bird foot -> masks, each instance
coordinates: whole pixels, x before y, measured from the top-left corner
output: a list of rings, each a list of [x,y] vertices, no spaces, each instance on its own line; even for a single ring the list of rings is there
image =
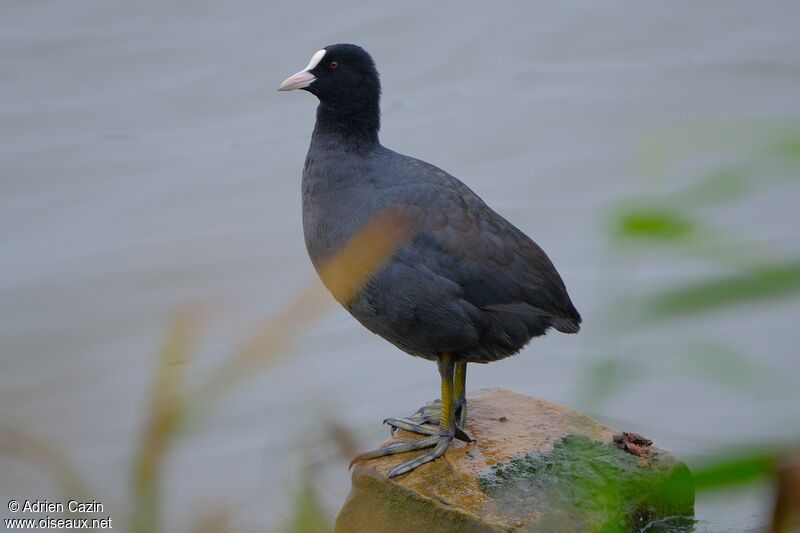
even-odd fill
[[[432,431],[438,432],[441,416],[441,400],[433,400],[417,410],[414,414],[409,417],[399,419],[395,418],[386,418],[383,423],[390,425],[390,429],[392,436],[399,429],[425,435],[433,435]],[[474,440],[465,429],[466,419],[466,400],[456,402],[456,427],[454,438],[467,442],[474,442]],[[422,424],[430,424],[436,426],[436,428],[425,426]]]
[[[350,466],[359,461],[424,449],[431,449],[420,455],[397,465],[388,472],[388,478],[392,478],[409,472],[424,464],[432,461],[443,455],[455,435],[451,433],[437,429],[434,434],[420,440],[411,442],[395,442],[386,447],[359,454],[351,461]],[[425,428],[426,431],[434,428]]]

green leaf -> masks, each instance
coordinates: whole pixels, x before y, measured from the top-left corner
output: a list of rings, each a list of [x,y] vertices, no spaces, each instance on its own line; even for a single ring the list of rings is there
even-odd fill
[[[617,218],[615,232],[618,237],[626,238],[649,239],[668,241],[684,238],[696,230],[696,225],[693,221],[681,214],[674,211],[655,208],[649,209],[633,209],[623,213]]]
[[[697,469],[693,469],[693,477],[696,491],[725,489],[739,486],[761,480],[774,475],[777,466],[784,453],[773,450],[768,451],[756,451],[740,456],[725,459]]]
[[[715,280],[697,283],[681,288],[665,292],[648,298],[646,305],[651,315],[658,317],[669,317],[694,313],[713,311],[722,308],[765,300],[786,297],[800,288],[800,262],[792,262],[761,267],[747,273]]]

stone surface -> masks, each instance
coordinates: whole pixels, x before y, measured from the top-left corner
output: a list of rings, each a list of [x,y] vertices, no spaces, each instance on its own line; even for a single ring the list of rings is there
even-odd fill
[[[637,531],[651,522],[667,520],[675,531],[693,515],[694,493],[689,470],[672,455],[644,442],[632,453],[624,442],[631,442],[630,434],[614,436],[614,432],[587,416],[560,405],[501,389],[485,389],[469,395],[467,429],[477,441],[469,444],[455,440],[443,457],[408,474],[390,480],[385,477],[391,467],[408,458],[410,454],[385,457],[357,464],[352,475],[352,490],[337,519],[336,533],[470,532]],[[386,443],[421,438],[415,434],[400,431]]]

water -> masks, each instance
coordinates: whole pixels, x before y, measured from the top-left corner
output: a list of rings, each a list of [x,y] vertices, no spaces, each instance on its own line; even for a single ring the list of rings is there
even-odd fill
[[[315,102],[307,93],[275,93],[277,83],[303,66],[314,51],[333,42],[362,43],[377,60],[384,88],[382,141],[388,146],[439,165],[468,183],[490,204],[537,240],[555,261],[586,321],[579,337],[556,335],[534,342],[521,356],[470,371],[469,387],[500,386],[581,407],[587,365],[610,349],[643,350],[634,358],[650,369],[592,412],[618,428],[642,432],[661,446],[687,458],[706,458],[764,439],[797,438],[798,406],[797,300],[728,311],[710,318],[680,320],[639,333],[613,321],[611,306],[621,295],[715,271],[708,264],[664,254],[632,262],[609,252],[606,221],[613,206],[626,198],[677,187],[697,175],[689,171],[650,175],[653,166],[636,164],[643,147],[660,139],[679,144],[725,144],[730,130],[746,129],[745,141],[799,117],[800,47],[796,3],[656,3],[622,2],[514,4],[492,9],[483,3],[397,5],[236,2],[112,3],[89,0],[51,3],[6,2],[0,20],[0,333],[2,340],[0,423],[23,428],[67,455],[116,517],[124,513],[131,456],[144,420],[156,352],[175,309],[188,303],[211,308],[210,326],[194,371],[217,363],[296,293],[316,280],[305,253],[300,222],[299,177],[313,122]],[[315,473],[325,506],[335,511],[349,489],[345,462],[320,437],[325,416],[345,422],[365,448],[385,435],[380,419],[412,411],[439,391],[434,366],[406,356],[364,330],[334,306],[307,326],[282,362],[242,387],[172,451],[165,475],[165,505],[171,529],[189,527],[200,509],[229,509],[236,529],[279,527],[291,512],[290,493],[307,461],[325,465]],[[790,256],[800,252],[796,182],[787,182],[705,215],[734,234],[760,240]],[[687,371],[679,340],[723,338],[767,373],[782,375],[783,385],[756,383],[739,391]],[[699,530],[755,530],[767,519],[770,491],[757,489],[720,499],[706,496],[698,504]],[[3,455],[0,490],[4,498],[58,498],[58,491],[39,468]]]

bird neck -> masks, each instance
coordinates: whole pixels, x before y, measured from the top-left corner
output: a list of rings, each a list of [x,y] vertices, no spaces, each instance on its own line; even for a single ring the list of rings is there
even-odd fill
[[[378,99],[361,99],[357,102],[352,100],[345,102],[327,102],[321,101],[317,109],[317,115],[313,138],[335,140],[345,149],[350,148],[359,151],[368,151],[379,145],[380,112]]]

